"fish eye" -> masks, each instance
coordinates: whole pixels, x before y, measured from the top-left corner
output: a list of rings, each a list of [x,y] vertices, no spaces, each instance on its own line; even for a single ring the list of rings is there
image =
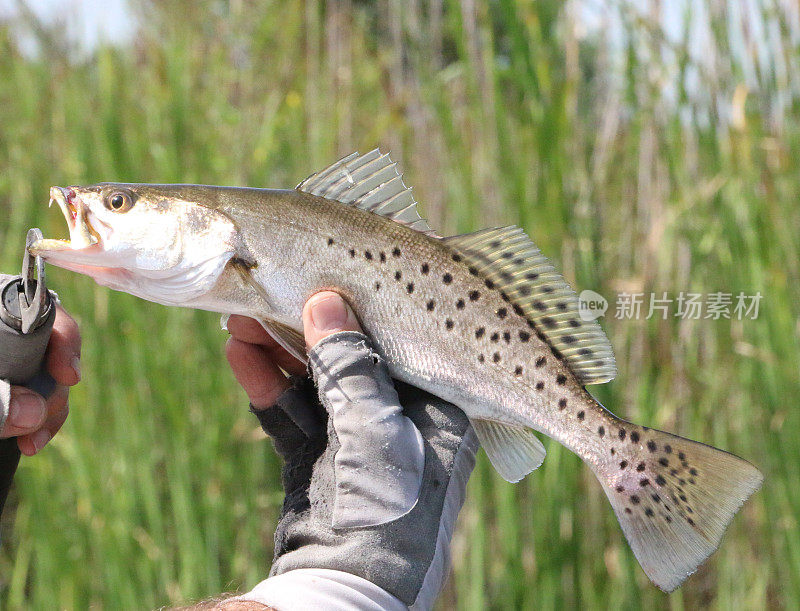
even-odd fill
[[[132,199],[129,194],[122,192],[114,192],[107,197],[106,202],[106,207],[115,212],[127,212],[133,205]]]

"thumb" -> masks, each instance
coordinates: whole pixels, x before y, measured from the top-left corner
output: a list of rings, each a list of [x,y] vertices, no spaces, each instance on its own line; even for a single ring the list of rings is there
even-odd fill
[[[324,291],[314,295],[306,302],[303,312],[304,333],[307,346],[310,350],[320,341],[331,334],[342,331],[362,331],[359,323],[353,311],[340,295],[331,291]]]

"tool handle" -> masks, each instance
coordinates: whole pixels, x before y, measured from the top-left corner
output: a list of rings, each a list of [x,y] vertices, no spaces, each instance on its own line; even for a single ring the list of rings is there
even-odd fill
[[[15,385],[25,386],[46,397],[51,394],[55,386],[55,382],[43,369],[44,358],[55,318],[55,308],[53,307],[44,323],[28,334],[23,334],[0,320],[0,379],[4,379]],[[20,457],[20,453],[16,438],[0,439],[0,513],[1,515]]]

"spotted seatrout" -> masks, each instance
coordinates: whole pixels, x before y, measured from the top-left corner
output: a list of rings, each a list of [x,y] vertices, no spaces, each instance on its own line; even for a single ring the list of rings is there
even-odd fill
[[[44,239],[31,248],[53,264],[92,276],[97,282],[152,301],[258,318],[282,346],[304,359],[301,312],[307,297],[325,288],[337,291],[351,304],[394,376],[457,404],[469,416],[491,462],[505,479],[516,482],[542,463],[546,451],[532,430],[553,438],[580,456],[597,476],[644,571],[662,589],[672,591],[713,552],[738,508],[761,484],[762,476],[750,463],[716,448],[618,419],[595,400],[584,386],[609,381],[617,374],[612,349],[598,324],[580,319],[576,295],[520,228],[506,227],[446,238],[437,237],[417,212],[415,202],[390,159],[376,150],[363,156],[351,155],[303,181],[295,190],[270,190],[189,185],[108,184],[51,189],[51,198],[61,206],[70,229],[70,241]]]

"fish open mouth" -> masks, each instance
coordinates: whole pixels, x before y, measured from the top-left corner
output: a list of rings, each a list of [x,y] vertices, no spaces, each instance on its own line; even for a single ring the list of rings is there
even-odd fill
[[[50,191],[50,198],[49,205],[52,206],[53,202],[58,204],[64,216],[68,226],[70,236],[68,240],[46,238],[33,243],[29,249],[32,255],[41,254],[46,252],[84,249],[100,243],[100,237],[88,220],[88,209],[74,190],[70,188],[52,187]]]

